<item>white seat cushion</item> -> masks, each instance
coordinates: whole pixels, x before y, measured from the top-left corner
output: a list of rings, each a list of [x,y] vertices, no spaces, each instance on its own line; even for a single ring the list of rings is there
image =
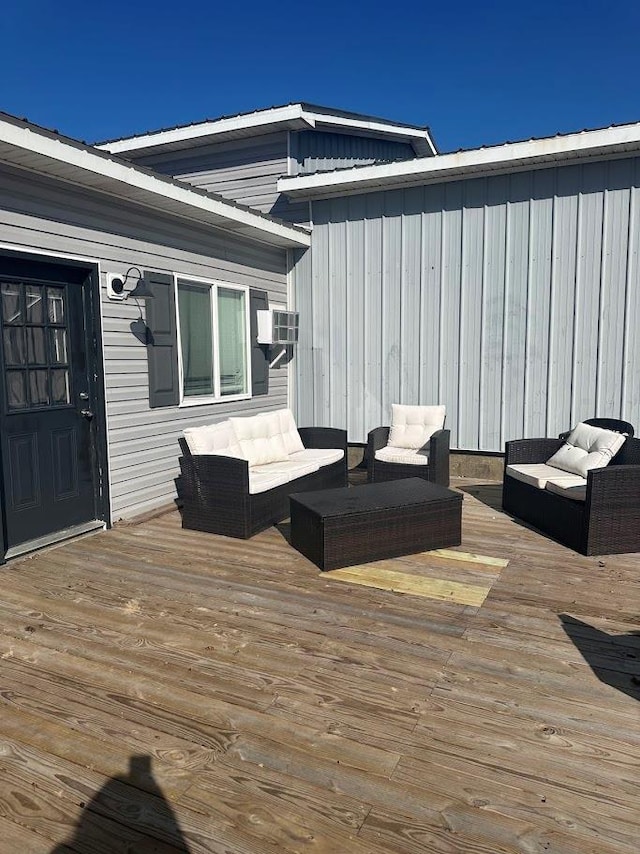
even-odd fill
[[[560,470],[547,464],[517,464],[506,466],[506,474],[522,482],[536,487],[543,490],[550,478],[557,482],[564,480],[571,480],[574,476],[566,472],[564,476]]]
[[[331,464],[336,462],[344,458],[344,451],[341,449],[326,449],[306,448],[302,450],[290,454],[290,460],[294,462],[312,462],[316,463],[320,466]]]
[[[569,478],[557,478],[549,479],[546,484],[546,490],[573,500],[585,502],[586,498],[587,483],[586,479],[576,475]]]
[[[287,461],[288,457],[280,426],[280,418],[276,412],[270,413],[261,413],[254,416],[244,417],[233,417],[229,419],[234,433],[243,455],[249,462],[250,466],[263,465],[270,462]]]
[[[257,471],[254,469],[249,469],[249,494],[255,494],[260,493],[284,484],[289,483],[289,476],[285,473],[270,473]]]
[[[215,454],[242,457],[242,450],[236,439],[229,420],[227,420],[214,424],[187,428],[182,432],[192,455]]]
[[[282,436],[287,454],[291,455],[296,452],[303,451],[305,447],[298,431],[293,414],[290,409],[281,409],[273,413],[278,416]]]
[[[387,446],[375,452],[375,459],[385,462],[419,466],[428,466],[429,458],[428,452],[404,448],[392,447],[388,445]]]
[[[445,406],[417,406],[393,404],[391,426],[387,444],[391,447],[418,450],[426,444],[434,433],[443,428],[445,419]]]
[[[625,436],[619,433],[590,425],[581,422],[571,433],[564,444],[546,463],[551,466],[586,478],[588,470],[595,468],[605,467],[621,447],[625,440]]]
[[[288,461],[273,462],[255,467],[251,467],[250,471],[258,473],[277,474],[286,474],[290,480],[316,472],[320,468],[319,463],[310,461],[298,461],[286,460]]]

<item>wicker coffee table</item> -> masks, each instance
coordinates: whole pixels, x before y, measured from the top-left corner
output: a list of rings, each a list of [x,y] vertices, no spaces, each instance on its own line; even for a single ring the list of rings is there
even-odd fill
[[[292,494],[290,498],[291,544],[323,570],[327,570],[461,544],[462,494],[419,478],[408,478],[394,481]]]

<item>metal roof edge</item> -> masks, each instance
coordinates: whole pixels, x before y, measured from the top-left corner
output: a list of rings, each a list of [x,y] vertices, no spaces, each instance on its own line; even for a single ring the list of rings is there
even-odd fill
[[[437,153],[436,148],[431,138],[429,128],[394,122],[386,119],[298,102],[291,104],[198,122],[97,143],[96,148],[118,154],[155,150],[166,145],[176,146],[180,143],[187,145],[191,143],[200,144],[209,137],[215,138],[241,131],[247,132],[253,130],[257,133],[262,129],[273,128],[279,125],[314,128],[317,123],[375,135],[392,136],[406,140],[425,141],[429,153]]]
[[[302,226],[290,224],[223,197],[157,173],[91,146],[6,113],[0,113],[0,141],[21,150],[26,150],[45,158],[64,163],[79,171],[101,176],[112,181],[123,188],[122,197],[127,198],[125,187],[135,187],[160,199],[165,198],[186,206],[192,209],[192,218],[197,219],[197,211],[215,215],[231,224],[242,226],[244,236],[276,238],[292,246],[310,246],[310,232]],[[211,226],[211,222],[203,217],[202,224]],[[12,163],[4,155],[3,162]],[[113,187],[108,194],[115,195]],[[93,188],[93,192],[100,193],[98,189]],[[30,169],[23,164],[20,168]]]
[[[492,146],[379,165],[365,165],[315,173],[311,175],[279,178],[277,190],[293,198],[320,197],[324,195],[335,195],[340,192],[374,191],[379,188],[446,180],[450,178],[470,176],[474,177],[496,171],[507,171],[511,168],[535,168],[551,162],[561,162],[629,151],[640,150],[640,122],[631,124],[611,126],[604,128]]]

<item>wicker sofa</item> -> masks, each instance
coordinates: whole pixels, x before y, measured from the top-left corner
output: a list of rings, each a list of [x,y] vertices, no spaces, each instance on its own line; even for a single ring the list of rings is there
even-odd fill
[[[241,538],[248,538],[289,516],[289,493],[343,486],[347,485],[347,431],[323,427],[297,428],[289,409],[241,418],[232,418],[214,425],[187,429],[180,441],[182,452],[180,459],[181,479],[182,524],[185,528]]]
[[[628,437],[607,465],[587,471],[585,485],[578,484],[570,479],[553,484],[538,478],[538,484],[524,482],[511,474],[508,467],[534,465],[544,468],[548,460],[562,448],[566,433],[560,438],[536,438],[507,442],[505,450],[505,471],[503,483],[503,507],[506,512],[527,522],[561,543],[584,555],[601,555],[640,552],[640,439]]]

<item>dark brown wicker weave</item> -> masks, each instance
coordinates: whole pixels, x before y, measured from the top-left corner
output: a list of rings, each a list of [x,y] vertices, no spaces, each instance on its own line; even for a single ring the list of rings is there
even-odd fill
[[[387,483],[367,484],[346,489],[335,489],[291,495],[291,544],[322,569],[326,570],[461,544],[462,495],[419,478],[412,478]]]
[[[344,450],[344,458],[338,462],[321,467],[318,471],[264,492],[255,494],[249,494],[249,466],[246,460],[218,455],[191,455],[185,441],[179,440],[184,455],[179,460],[181,471],[182,524],[185,528],[246,539],[288,517],[289,511],[289,493],[347,485],[347,431],[332,428],[298,428],[303,444],[308,448],[338,448]]]
[[[627,438],[619,452],[606,467],[588,471],[586,501],[580,502],[521,482],[505,473],[503,487],[503,507],[505,511],[529,523],[563,544],[584,555],[620,554],[640,551],[640,439]],[[506,442],[505,465],[545,463],[562,444],[562,439],[540,438]]]
[[[375,459],[375,452],[387,445],[390,429],[387,425],[373,429],[368,435],[368,439],[365,455],[369,482],[381,482],[414,477],[418,477],[446,487],[449,483],[449,453],[450,431],[445,429],[440,430],[433,434],[428,444],[428,466],[419,466],[386,462]]]

